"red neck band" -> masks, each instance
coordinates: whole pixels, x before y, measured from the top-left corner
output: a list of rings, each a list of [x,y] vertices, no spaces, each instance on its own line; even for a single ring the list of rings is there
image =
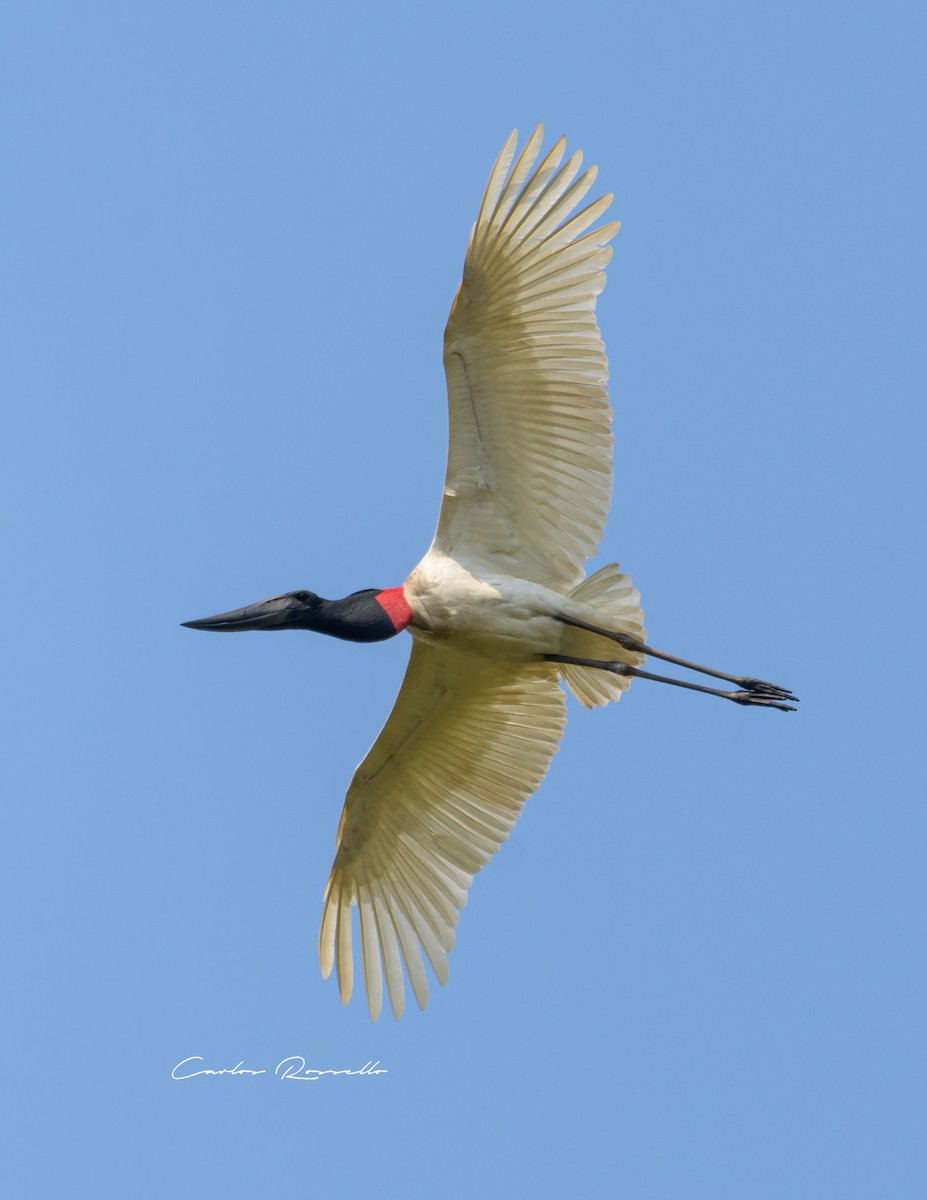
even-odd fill
[[[413,618],[413,613],[405,598],[403,588],[397,587],[379,592],[375,598],[378,604],[382,607],[389,617],[397,633],[406,628],[411,622]]]

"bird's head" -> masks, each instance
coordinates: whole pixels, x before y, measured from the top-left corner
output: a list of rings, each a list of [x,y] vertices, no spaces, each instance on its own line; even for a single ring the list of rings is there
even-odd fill
[[[297,590],[244,607],[201,619],[182,623],[187,627],[203,630],[229,632],[253,630],[303,629],[311,630],[319,628],[318,619],[326,602],[314,593],[306,590]]]
[[[376,642],[389,638],[406,628],[412,619],[412,612],[405,600],[402,588],[389,589],[367,588],[339,600],[328,600],[306,590],[295,591],[211,617],[183,623],[188,627],[201,630],[225,632],[290,629],[312,630],[345,640],[360,642]]]

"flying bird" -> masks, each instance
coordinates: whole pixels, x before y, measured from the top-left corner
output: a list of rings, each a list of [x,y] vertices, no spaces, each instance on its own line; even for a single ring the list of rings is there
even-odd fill
[[[377,642],[407,630],[412,636],[411,657],[392,713],[349,785],[323,904],[319,949],[324,977],[335,967],[344,1004],[353,990],[352,909],[357,907],[362,969],[371,1019],[381,1014],[384,977],[395,1018],[405,1009],[404,970],[421,1009],[429,996],[423,953],[441,984],[448,979],[447,959],[471,881],[509,835],[527,798],[540,786],[565,729],[565,687],[587,708],[618,700],[633,678],[654,680],[726,698],[738,704],[794,711],[791,691],[753,678],[733,676],[660,652],[648,644],[639,593],[615,563],[584,579],[584,562],[596,552],[608,513],[612,484],[612,438],[605,351],[594,314],[618,221],[594,227],[613,199],[611,194],[581,206],[596,178],[596,167],[581,171],[582,152],[567,157],[564,137],[539,161],[543,130],[539,124],[516,159],[517,131],[507,139],[491,171],[471,236],[443,340],[449,411],[449,449],[439,520],[431,548],[400,587],[365,589],[333,601],[302,589],[186,625],[210,631],[305,629],[356,642]],[[648,656],[734,685],[727,690],[647,672],[643,667]]]

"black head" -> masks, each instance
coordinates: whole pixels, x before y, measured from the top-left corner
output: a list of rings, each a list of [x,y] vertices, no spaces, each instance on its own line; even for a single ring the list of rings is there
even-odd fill
[[[376,642],[392,637],[408,625],[412,615],[405,602],[396,600],[396,593],[401,594],[401,589],[387,590],[372,588],[356,592],[340,600],[327,600],[309,591],[299,590],[269,599],[247,607],[184,623],[188,627],[201,630],[225,632],[290,629],[312,630],[353,642]]]

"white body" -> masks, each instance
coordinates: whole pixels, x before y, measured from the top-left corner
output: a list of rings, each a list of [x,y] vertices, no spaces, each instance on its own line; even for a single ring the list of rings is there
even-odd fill
[[[449,641],[457,648],[490,657],[524,661],[537,660],[541,655],[561,652],[565,627],[555,616],[564,610],[564,598],[540,584],[506,575],[485,573],[475,563],[472,568],[436,550],[431,550],[404,583],[404,595],[415,616],[410,630],[414,636],[437,643]]]
[[[640,638],[643,633],[638,595],[625,576],[629,590],[624,610],[616,608],[606,614],[572,595],[564,595],[533,581],[491,572],[478,563],[466,565],[432,548],[404,583],[404,595],[415,616],[409,630],[413,636],[434,644],[448,643],[457,649],[499,660],[537,662],[547,655],[561,654],[638,663],[642,656],[626,653],[615,643],[565,624],[560,618],[566,616]]]

